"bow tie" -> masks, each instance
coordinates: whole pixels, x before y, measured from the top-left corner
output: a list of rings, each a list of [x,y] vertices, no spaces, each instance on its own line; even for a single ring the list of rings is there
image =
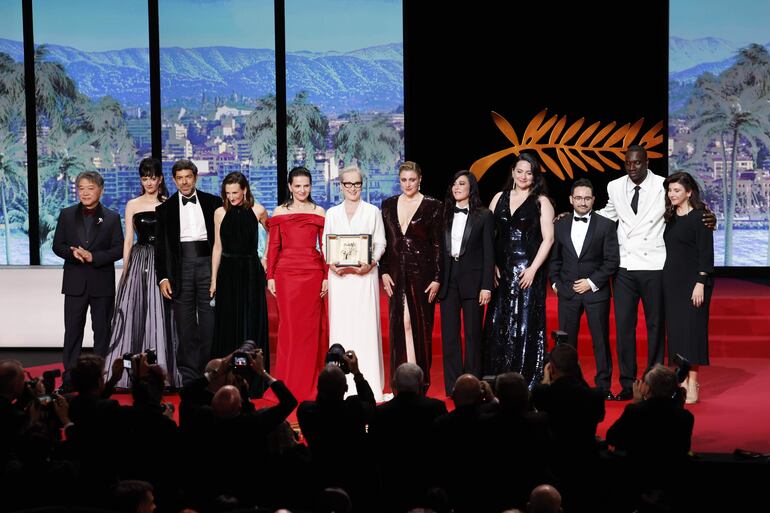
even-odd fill
[[[187,204],[189,202],[195,204],[197,204],[197,197],[198,196],[194,195],[188,198],[189,197],[186,197],[182,196],[182,204],[183,206]]]
[[[579,221],[583,222],[588,223],[588,218],[586,217],[579,217],[575,216],[574,219],[575,221]]]
[[[86,217],[94,217],[96,214],[96,208],[91,209],[85,208],[83,208],[83,216]]]
[[[469,209],[467,208],[460,208],[455,206],[454,209],[454,213],[461,213],[467,215],[468,215],[469,211]]]

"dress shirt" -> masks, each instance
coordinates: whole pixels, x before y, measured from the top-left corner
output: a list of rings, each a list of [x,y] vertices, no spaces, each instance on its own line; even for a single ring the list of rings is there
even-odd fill
[[[179,194],[180,229],[180,242],[204,241],[208,240],[205,221],[199,199],[196,197],[197,201],[195,203],[189,202],[185,205],[182,204],[182,193]],[[197,192],[192,195],[196,196]]]
[[[588,212],[585,216],[581,216],[576,212],[573,213],[574,217],[584,217],[589,220],[587,222],[577,221],[573,219],[571,229],[571,239],[577,255],[580,256],[588,229],[592,212]],[[586,278],[593,292],[596,292],[598,289],[590,279]]]
[[[637,205],[637,214],[642,211],[642,206],[647,199],[651,197],[651,187],[653,186],[651,178],[652,171],[648,170],[645,180],[640,184],[638,204]],[[626,177],[626,181],[625,188],[627,200],[629,205],[631,204],[635,191],[636,184],[630,178]]]
[[[468,214],[458,212],[454,214],[451,233],[451,251],[450,253],[452,257],[458,257],[460,253],[463,235],[469,214]],[[456,205],[460,208],[459,204]]]

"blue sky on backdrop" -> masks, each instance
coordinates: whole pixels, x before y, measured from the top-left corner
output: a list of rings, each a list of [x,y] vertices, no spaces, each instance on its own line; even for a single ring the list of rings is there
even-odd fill
[[[770,1],[766,0],[670,0],[670,35],[687,39],[695,39],[709,36],[721,38],[740,43],[759,43],[764,44],[770,42]]]
[[[308,50],[315,51],[348,51],[375,45],[402,41],[402,0],[286,0],[286,39],[288,51]],[[148,47],[147,0],[33,0],[36,42],[71,46],[84,51],[98,51]],[[248,48],[274,48],[273,0],[159,0],[161,46],[199,47],[208,46],[232,46]],[[20,0],[0,0],[0,37],[21,40],[22,36]]]

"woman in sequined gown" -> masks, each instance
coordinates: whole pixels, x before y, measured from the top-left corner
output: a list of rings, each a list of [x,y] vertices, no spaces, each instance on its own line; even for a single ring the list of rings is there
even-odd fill
[[[399,178],[402,194],[386,199],[381,207],[386,239],[386,249],[379,265],[384,288],[389,297],[390,372],[392,377],[399,365],[405,362],[415,363],[423,370],[425,391],[430,385],[430,371],[432,359],[432,336],[435,307],[435,299],[440,287],[441,265],[441,251],[443,232],[443,202],[423,195],[418,191],[422,175],[418,164],[406,160],[399,168]]]
[[[546,340],[546,289],[547,273],[545,267],[553,241],[554,208],[546,195],[545,182],[537,159],[523,152],[511,169],[511,175],[502,192],[496,194],[490,205],[495,221],[495,254],[497,285],[487,311],[484,332],[485,339],[483,363],[485,375],[496,375],[512,371],[522,374],[531,388],[542,381]]]
[[[177,370],[175,357],[178,339],[170,305],[161,297],[155,274],[154,250],[156,217],[155,208],[167,198],[168,194],[163,178],[161,163],[157,159],[145,158],[140,162],[139,169],[142,191],[142,195],[126,203],[125,216],[126,234],[123,253],[123,271],[117,293],[113,316],[111,337],[106,361],[111,363],[127,352],[137,354],[153,348],[157,354],[157,363],[167,371],[167,386],[174,388],[181,386],[181,378]],[[117,383],[117,388],[130,388],[130,376],[126,371]],[[137,241],[133,244],[135,234]],[[108,365],[110,373],[112,368]]]
[[[258,224],[267,222],[267,213],[264,207],[256,203],[251,193],[248,181],[242,173],[234,172],[226,176],[222,184],[223,206],[218,208],[214,213],[215,233],[215,242],[212,253],[212,266],[210,296],[215,299],[215,330],[211,358],[220,358],[228,355],[241,346],[245,340],[252,340],[263,353],[265,368],[269,370],[268,328],[265,290],[266,286],[265,273],[258,255]]]

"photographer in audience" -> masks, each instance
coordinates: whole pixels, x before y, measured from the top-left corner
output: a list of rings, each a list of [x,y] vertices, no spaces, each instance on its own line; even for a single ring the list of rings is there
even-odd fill
[[[376,453],[376,461],[379,462],[381,487],[383,491],[398,489],[400,493],[383,493],[389,511],[404,511],[418,504],[423,498],[430,483],[423,466],[430,460],[430,449],[433,421],[447,412],[445,403],[440,400],[426,397],[422,394],[424,381],[422,368],[413,363],[402,363],[396,370],[392,384],[395,396],[392,400],[376,407],[373,419],[369,427],[369,434],[372,446]],[[403,465],[406,460],[421,462],[424,465]]]
[[[482,453],[482,446],[480,426],[480,418],[482,406],[497,402],[489,382],[480,380],[471,374],[463,374],[455,381],[452,397],[456,407],[453,411],[437,418],[434,422],[433,451],[432,464],[436,465],[434,475],[438,476],[440,486],[447,491],[457,512],[476,511],[479,490],[486,489],[485,477],[479,472],[465,472],[464,469],[481,469],[486,463],[487,455]]]
[[[241,504],[254,504],[265,490],[262,481],[255,482],[252,474],[243,470],[242,465],[228,464],[231,459],[249,463],[267,461],[267,436],[282,424],[297,405],[296,399],[283,382],[275,379],[265,370],[262,350],[246,353],[238,351],[223,359],[209,383],[219,387],[211,396],[210,404],[196,404],[183,427],[184,445],[187,449],[184,464],[190,497],[194,504],[210,510],[209,499],[222,495],[229,495],[237,498]],[[274,406],[256,410],[248,398],[249,383],[253,379],[259,379],[272,390],[279,403]],[[209,388],[198,389],[197,401],[206,396],[201,391],[212,392]],[[229,448],[223,454],[223,443]]]
[[[594,493],[604,482],[598,475],[599,457],[596,435],[597,426],[605,417],[605,394],[599,389],[591,388],[583,378],[576,349],[567,343],[556,344],[549,356],[549,361],[545,366],[543,382],[532,390],[532,402],[536,410],[547,413],[553,439],[551,461],[551,466],[564,497],[565,505],[579,509],[584,508],[593,502]]]
[[[238,350],[223,358],[212,359],[206,365],[203,376],[188,383],[180,392],[180,406],[179,419],[181,428],[185,428],[191,419],[200,412],[200,408],[211,406],[214,396],[219,389],[228,385],[236,386],[240,392],[242,400],[242,413],[252,412],[255,408],[249,399],[249,391],[252,387],[252,383],[259,374],[254,368],[256,354],[262,354],[253,341],[247,339]],[[265,388],[269,387],[271,383],[263,383]]]
[[[653,489],[674,491],[680,483],[679,477],[687,462],[694,422],[694,416],[684,408],[684,389],[680,387],[676,372],[657,363],[642,379],[633,384],[633,402],[627,405],[619,419],[609,428],[606,439],[608,444],[615,448],[615,454],[625,453],[628,471],[624,474],[636,493]]]
[[[356,504],[361,504],[360,500],[371,480],[365,479],[358,465],[352,465],[349,459],[341,457],[341,453],[355,455],[361,461],[367,461],[366,426],[373,414],[375,406],[375,399],[372,389],[360,371],[356,354],[352,350],[342,354],[340,363],[328,363],[318,376],[317,387],[317,397],[315,401],[303,401],[298,408],[297,415],[300,427],[308,443],[319,486],[318,490],[331,486],[340,486],[350,493]],[[353,374],[357,394],[344,398],[348,389],[345,370]]]

